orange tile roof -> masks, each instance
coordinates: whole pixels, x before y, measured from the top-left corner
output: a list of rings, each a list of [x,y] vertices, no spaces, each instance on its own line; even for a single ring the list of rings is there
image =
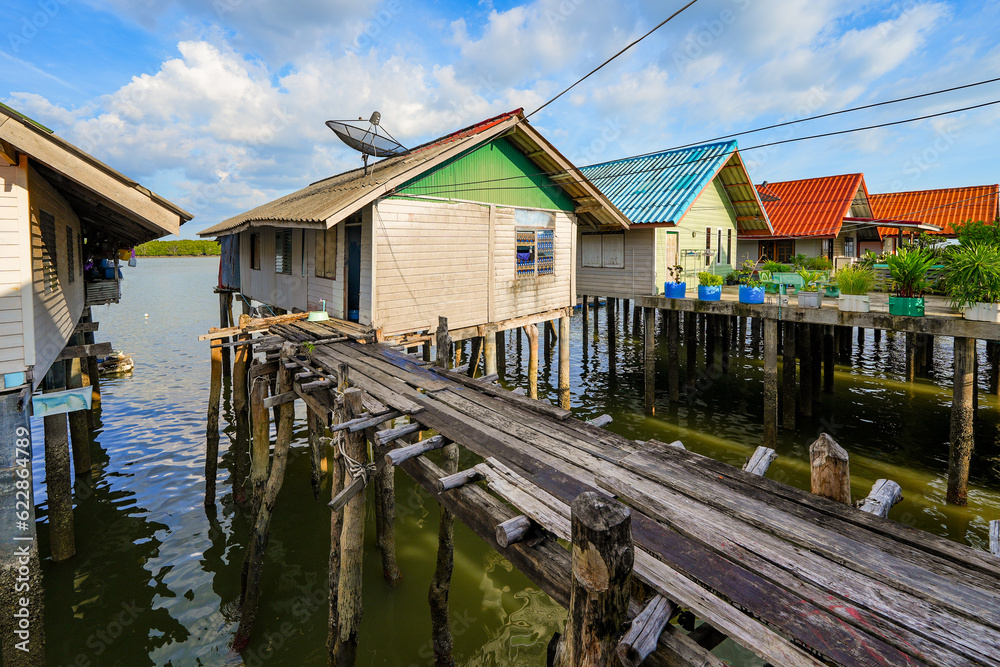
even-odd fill
[[[869,195],[874,217],[913,220],[939,226],[943,231],[929,233],[954,236],[953,224],[970,220],[996,221],[998,216],[998,192],[1000,185],[990,185]],[[896,230],[887,230],[894,234]]]
[[[834,237],[840,232],[844,217],[850,215],[851,206],[860,187],[867,196],[863,175],[859,173],[791,181],[771,183],[756,186],[774,229],[773,235],[763,230],[753,230],[740,234],[740,238],[779,237]],[[777,201],[766,201],[776,196]]]

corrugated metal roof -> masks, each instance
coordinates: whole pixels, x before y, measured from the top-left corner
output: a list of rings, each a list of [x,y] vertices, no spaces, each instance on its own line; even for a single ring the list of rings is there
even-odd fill
[[[298,191],[224,221],[201,232],[200,236],[209,237],[235,233],[256,223],[264,225],[315,227],[329,226],[328,221],[337,222],[379,197],[386,195],[425,172],[498,136],[504,135],[522,150],[544,171],[556,174],[573,172],[575,168],[531,127],[522,114],[521,108],[481,122],[417,147],[404,154],[376,162],[366,175],[362,167],[314,183]],[[587,204],[587,211],[581,215],[593,223],[628,227],[628,220],[586,179],[572,178],[558,184],[580,206]],[[440,197],[448,197],[446,193],[436,193]]]
[[[943,230],[929,233],[954,236],[953,224],[970,220],[992,222],[998,219],[998,193],[1000,185],[990,185],[878,194],[869,195],[873,211],[876,217],[912,220],[939,226]],[[896,230],[887,230],[889,234]]]
[[[867,209],[867,192],[862,174],[858,173],[792,181],[769,183],[756,186],[774,229],[773,237],[835,237],[840,231],[844,218],[851,215],[852,204]],[[771,234],[759,232],[750,232],[745,236],[757,238]],[[865,201],[855,201],[860,189]]]
[[[635,224],[671,223],[677,224],[702,192],[721,171],[727,170],[722,180],[733,203],[741,229],[770,229],[766,216],[739,155],[736,140],[702,145],[644,156],[620,160],[582,168],[581,172],[605,194]],[[741,187],[743,194],[736,196],[732,189]]]

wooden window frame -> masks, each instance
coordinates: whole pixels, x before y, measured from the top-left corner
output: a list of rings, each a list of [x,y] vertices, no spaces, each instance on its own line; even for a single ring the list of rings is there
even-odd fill
[[[597,237],[600,241],[600,262],[597,264],[588,264],[582,260],[582,248],[581,251],[581,265],[585,268],[598,268],[625,269],[624,256],[624,243],[625,235],[622,230],[621,232],[588,232],[582,234],[582,238],[592,238]],[[610,264],[606,262],[605,246],[610,240],[621,246],[621,264]]]
[[[275,265],[275,273],[278,275],[292,275],[293,244],[292,229],[275,229],[275,247],[274,251]]]
[[[58,267],[58,259],[55,216],[47,211],[39,210],[39,226],[41,250],[41,265],[45,292],[50,293],[59,288]]]
[[[794,240],[790,239],[758,241],[758,258],[767,258],[780,263],[787,263],[795,253],[795,247]],[[787,252],[779,252],[779,248],[783,249],[787,248]]]
[[[261,270],[261,232],[251,232],[249,236],[249,252],[250,270]]]
[[[337,250],[339,226],[335,226],[329,229],[317,231],[315,237],[315,260],[314,273],[315,277],[332,280],[336,280]],[[327,258],[332,258],[332,267],[328,265]]]

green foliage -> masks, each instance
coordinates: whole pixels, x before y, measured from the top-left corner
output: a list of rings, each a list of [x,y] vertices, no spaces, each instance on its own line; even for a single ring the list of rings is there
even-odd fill
[[[738,274],[738,281],[740,285],[753,288],[759,288],[762,284],[760,277],[756,273],[756,263],[746,259],[740,266]]]
[[[801,270],[797,272],[802,279],[804,284],[800,291],[805,292],[817,292],[819,289],[817,283],[825,278],[824,274],[820,272],[812,272],[804,270]]]
[[[927,272],[934,263],[935,259],[932,253],[924,248],[907,247],[901,249],[894,255],[885,256],[888,265],[894,289],[899,297],[912,298],[922,296],[927,290],[929,286],[926,280]]]
[[[832,262],[826,257],[813,257],[807,259],[804,265],[805,269],[813,271],[828,271],[832,269]]]
[[[885,264],[886,253],[876,254],[869,250],[866,250],[864,254],[859,259],[857,263],[864,268],[872,269],[877,264]]]
[[[946,254],[943,272],[943,285],[954,308],[963,308],[975,303],[993,303],[1000,302],[1000,246],[984,240],[970,240],[958,246],[952,246]]]
[[[806,264],[810,258],[806,255],[801,253],[793,256],[790,259],[791,264],[793,269],[797,271],[803,268],[807,268]]]
[[[773,260],[767,260],[761,268],[771,273],[790,272],[790,266],[778,262]]]
[[[962,245],[968,245],[974,242],[981,242],[996,246],[1000,246],[1000,226],[995,222],[974,221],[970,220],[963,222],[954,224],[953,228],[959,240]]]
[[[136,247],[136,255],[142,257],[183,256],[217,256],[221,254],[221,247],[219,243],[213,240],[188,240],[180,239],[166,241],[158,240],[149,242]]]
[[[705,286],[717,286],[722,285],[723,281],[722,277],[709,272],[700,272],[697,274],[700,285]]]
[[[684,270],[683,266],[679,265],[675,265],[667,268],[667,273],[674,282],[678,283],[682,282],[682,278],[684,274]]]
[[[859,263],[842,268],[835,276],[835,284],[842,294],[849,295],[865,295],[872,291],[875,283],[875,274],[873,269],[864,266]]]
[[[740,284],[740,274],[735,271],[730,271],[725,277],[724,284],[729,285],[736,285]]]

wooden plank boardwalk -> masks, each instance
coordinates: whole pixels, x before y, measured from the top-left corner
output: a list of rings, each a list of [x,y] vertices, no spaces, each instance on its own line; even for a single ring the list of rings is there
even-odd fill
[[[987,666],[1000,664],[1000,561],[991,555],[657,441],[637,442],[573,418],[569,412],[439,368],[388,347],[349,340],[318,344],[294,363],[301,368],[312,368],[315,376],[348,381],[379,403],[478,455],[482,460],[465,478],[482,481],[442,492],[443,471],[424,456],[412,458],[400,466],[559,603],[569,604],[570,552],[551,538],[569,539],[570,503],[583,492],[596,491],[617,498],[631,508],[635,549],[633,615],[655,594],[675,602],[775,666],[822,665],[882,665]],[[643,664],[723,664],[672,625],[659,638],[660,650]],[[336,338],[336,324],[290,322],[271,326],[270,335],[298,343]],[[504,545],[496,525],[520,514],[529,518],[536,539]]]

